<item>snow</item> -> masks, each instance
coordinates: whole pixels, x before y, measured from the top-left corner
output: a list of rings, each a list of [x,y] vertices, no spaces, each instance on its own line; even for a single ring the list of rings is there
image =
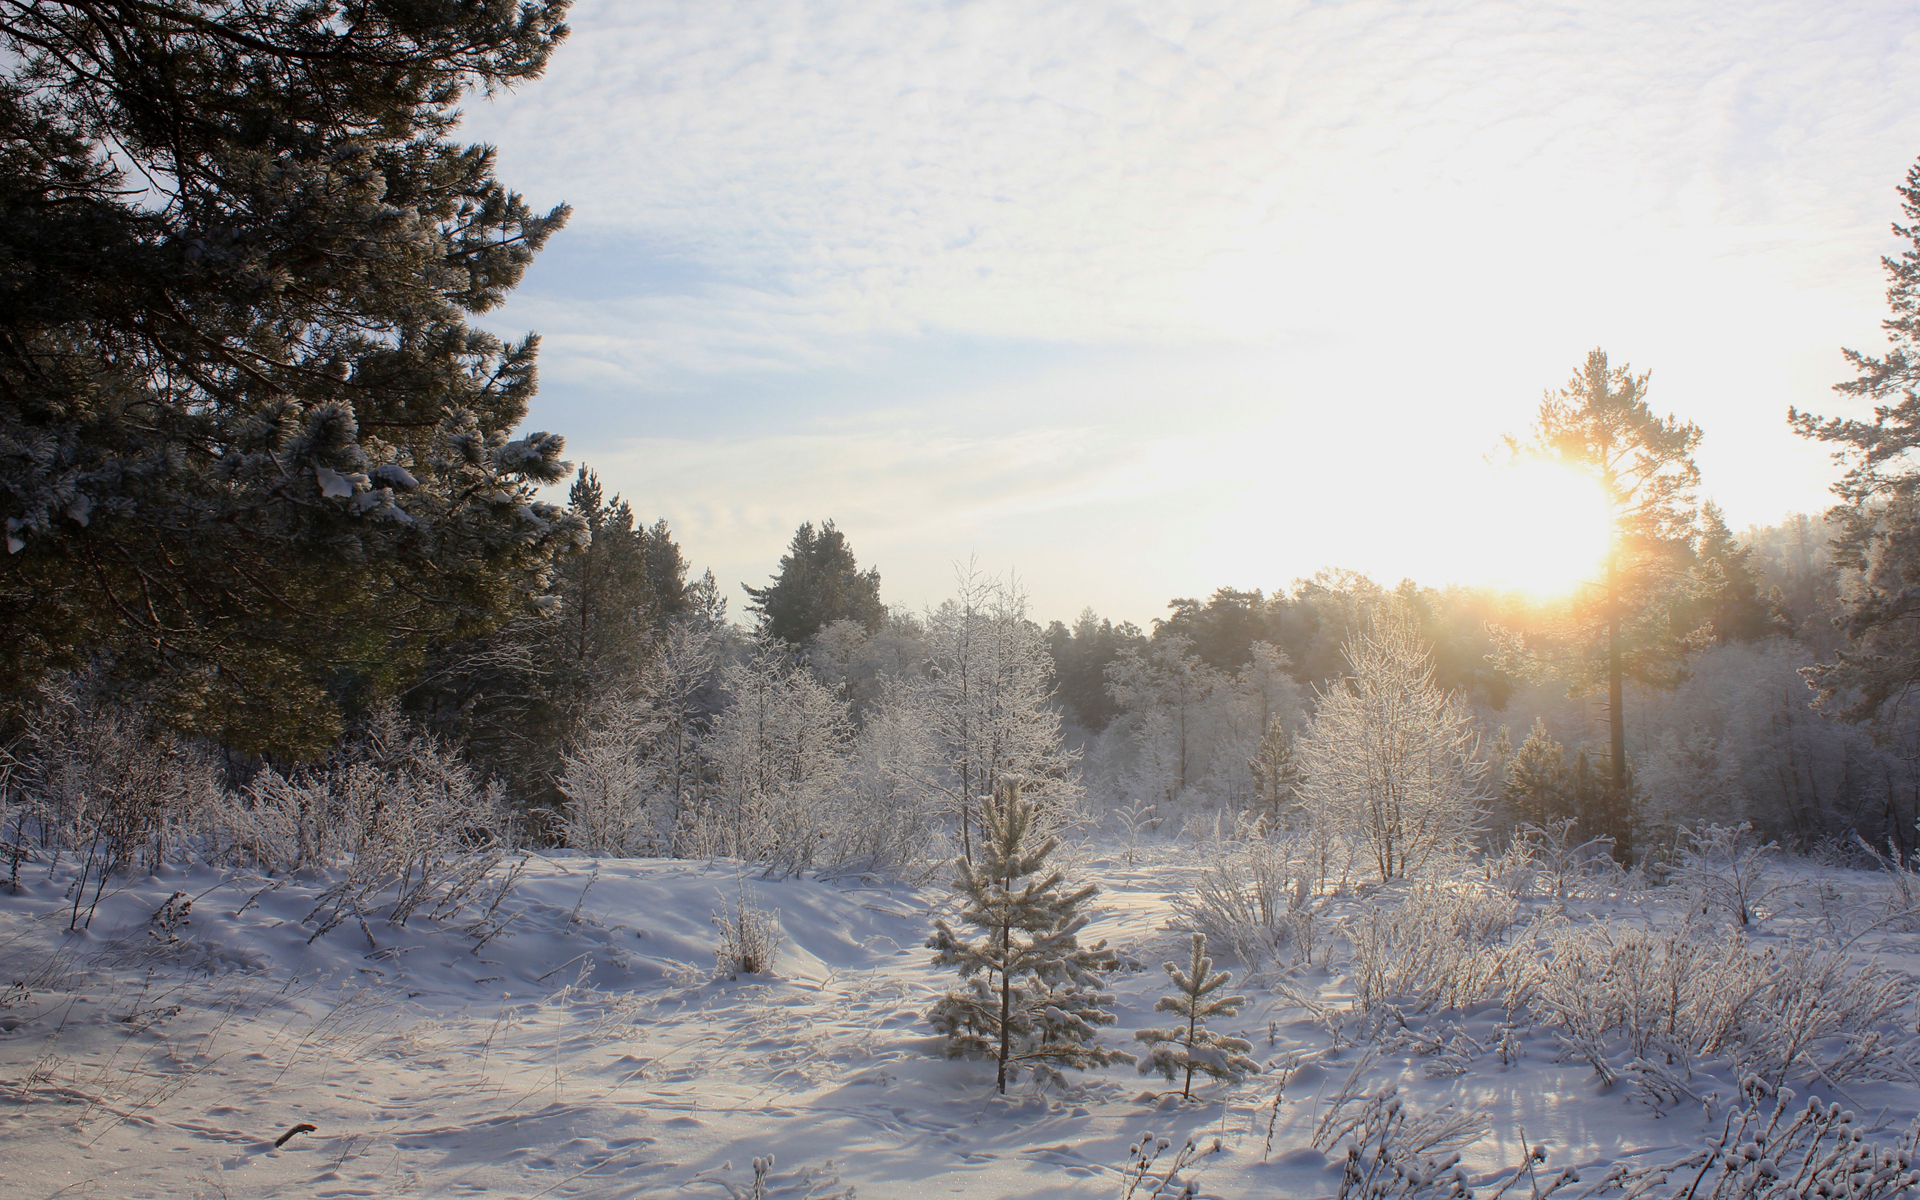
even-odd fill
[[[0,894],[0,1109],[0,1193],[9,1197],[518,1196],[750,1195],[755,1159],[770,1156],[768,1196],[961,1197],[1112,1197],[1140,1133],[1223,1143],[1193,1169],[1203,1197],[1332,1196],[1345,1149],[1310,1146],[1317,1124],[1357,1063],[1366,1088],[1393,1082],[1416,1110],[1485,1108],[1492,1131],[1465,1150],[1462,1167],[1476,1187],[1520,1163],[1523,1144],[1549,1146],[1549,1167],[1607,1165],[1627,1155],[1689,1151],[1721,1127],[1694,1100],[1653,1108],[1623,1083],[1606,1088],[1537,1026],[1512,1033],[1505,1053],[1474,1054],[1459,1075],[1430,1073],[1452,1036],[1495,1047],[1508,1016],[1497,1004],[1409,1020],[1405,1036],[1381,1038],[1377,1056],[1290,998],[1308,991],[1334,1010],[1356,990],[1343,954],[1278,986],[1221,957],[1251,1003],[1216,1029],[1249,1038],[1260,1063],[1296,1062],[1275,1112],[1276,1071],[1235,1086],[1199,1082],[1187,1106],[1129,1067],[1069,1073],[1067,1085],[994,1096],[992,1063],[946,1060],[925,1013],[954,979],[924,946],[947,890],[845,880],[765,880],[731,862],[534,856],[510,900],[508,930],[477,948],[460,923],[345,924],[310,942],[306,917],[329,880],[171,867],[117,884],[88,930],[69,934],[65,876],[28,863],[19,895]],[[1124,965],[1111,981],[1119,1018],[1101,1040],[1128,1048],[1169,986],[1159,964],[1191,955],[1174,906],[1217,850],[1153,844],[1139,858],[1083,847],[1074,872],[1103,886],[1087,938],[1108,938]],[[1795,896],[1749,934],[1762,946],[1831,928],[1835,908],[1862,914],[1852,955],[1910,975],[1920,964],[1920,935],[1868,924],[1888,886],[1874,874],[1795,863],[1781,869]],[[726,978],[714,970],[715,918],[745,898],[779,913],[783,938],[772,977]],[[1876,1139],[1891,1143],[1920,1110],[1914,1083],[1861,1081],[1811,1091],[1847,1104]],[[1589,896],[1568,910],[1642,929],[1671,925],[1687,896],[1667,888]],[[1397,901],[1399,884],[1338,899],[1346,917]],[[193,900],[188,920],[168,931],[151,919],[178,892]],[[1727,1105],[1737,1080],[1707,1071],[1689,1085]],[[301,1122],[315,1126],[276,1149],[274,1139]]]

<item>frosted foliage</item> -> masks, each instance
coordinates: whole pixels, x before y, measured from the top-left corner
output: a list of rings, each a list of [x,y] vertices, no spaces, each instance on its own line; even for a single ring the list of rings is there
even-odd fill
[[[1562,1060],[1588,1063],[1604,1084],[1626,1079],[1663,1103],[1684,1095],[1695,1066],[1721,1062],[1774,1086],[1807,1079],[1842,1084],[1851,1079],[1915,1080],[1920,1064],[1897,1021],[1908,996],[1903,977],[1872,962],[1861,964],[1825,944],[1796,941],[1756,949],[1736,928],[1713,932],[1694,925],[1655,931],[1607,921],[1574,926],[1552,916],[1517,926],[1514,902],[1490,888],[1420,884],[1399,905],[1371,911],[1348,927],[1356,1020],[1371,1035],[1404,1029],[1406,1017],[1498,1004],[1517,1027],[1540,1025],[1558,1040]]]
[[[323,894],[312,915],[318,935],[349,919],[363,921],[377,908],[394,924],[404,924],[417,910],[444,916],[467,904],[500,861],[509,835],[508,811],[498,783],[482,784],[463,760],[433,739],[410,732],[395,711],[378,714],[360,739],[346,745],[325,767],[283,774],[269,767],[242,794],[222,796],[222,808],[210,814],[209,827],[217,831],[217,854],[281,871],[316,865],[337,868],[339,880]]]
[[[1278,959],[1287,946],[1297,944],[1303,957],[1311,952],[1315,866],[1312,848],[1296,837],[1270,841],[1258,838],[1233,848],[1203,868],[1192,886],[1172,901],[1181,924],[1221,946],[1247,967],[1257,969]]]
[[[846,812],[841,800],[853,732],[846,704],[793,662],[778,643],[758,643],[744,662],[727,665],[720,678],[731,703],[715,717],[704,747],[715,781],[695,838],[710,853],[765,863],[775,873],[796,874],[814,867]]]
[[[1259,775],[1263,740],[1271,730],[1284,737],[1300,722],[1303,711],[1301,686],[1292,678],[1286,655],[1268,642],[1252,643],[1248,662],[1232,674],[1218,671],[1196,656],[1189,637],[1166,633],[1143,651],[1124,654],[1108,668],[1108,687],[1123,712],[1101,743],[1102,772],[1112,775],[1119,795],[1176,816],[1181,808],[1259,809],[1279,821],[1278,779]]]
[[[1484,817],[1481,783],[1487,767],[1480,757],[1474,720],[1461,697],[1437,686],[1431,656],[1407,619],[1383,614],[1345,644],[1350,674],[1320,693],[1316,711],[1298,745],[1302,800],[1315,823],[1366,845],[1383,880],[1417,871],[1439,852],[1459,847],[1479,829]]]
[[[1749,823],[1731,827],[1712,824],[1698,831],[1682,829],[1681,859],[1670,882],[1691,892],[1693,911],[1723,918],[1743,927],[1765,917],[1783,886],[1774,877],[1770,866],[1778,854],[1778,845],[1758,839]]]
[[[660,836],[655,808],[660,779],[647,750],[656,744],[665,723],[644,699],[613,698],[597,705],[581,743],[562,758],[562,771],[555,783],[566,798],[561,834],[567,846],[597,855],[657,854]]]
[[[1026,796],[1056,820],[1079,801],[1081,790],[1075,766],[1078,754],[1063,747],[1062,719],[1052,697],[1052,663],[1042,629],[1027,617],[1027,597],[1016,581],[984,577],[969,565],[958,573],[956,596],[928,613],[925,621],[929,663],[914,705],[924,716],[944,770],[928,780],[960,820],[963,840],[970,841],[981,797],[993,794],[1005,779],[1019,780]]]
[[[1810,836],[1855,828],[1885,803],[1875,789],[1910,786],[1910,769],[1895,746],[1875,746],[1868,730],[1824,717],[1809,705],[1806,681],[1799,672],[1815,661],[1810,649],[1781,637],[1757,643],[1717,646],[1693,657],[1687,680],[1672,690],[1648,689],[1634,698],[1643,728],[1651,731],[1645,744],[1631,745],[1646,824],[1665,829],[1711,821],[1729,825],[1746,819],[1770,833]]]
[[[717,670],[717,636],[704,624],[685,622],[672,626],[634,681],[599,698],[590,714],[585,733],[564,757],[556,785],[567,799],[562,811],[562,836],[568,846],[600,855],[657,855],[671,852],[700,780],[700,751],[695,728],[698,698]]]
[[[920,880],[930,875],[932,865],[951,854],[943,819],[947,795],[939,784],[943,764],[920,694],[911,684],[889,676],[881,681],[879,701],[869,710],[855,741],[842,801],[846,809],[835,851],[836,866],[844,870],[872,870]]]

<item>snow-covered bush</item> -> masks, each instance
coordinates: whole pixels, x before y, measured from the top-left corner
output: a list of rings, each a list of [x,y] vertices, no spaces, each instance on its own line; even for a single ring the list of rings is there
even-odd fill
[[[1255,970],[1275,960],[1287,945],[1297,945],[1302,959],[1311,955],[1313,944],[1314,898],[1314,865],[1308,845],[1298,838],[1254,838],[1230,849],[1203,868],[1192,886],[1172,901],[1181,926],[1227,948],[1243,965]]]
[[[1854,1114],[1812,1098],[1796,1110],[1791,1089],[1773,1089],[1754,1079],[1742,1083],[1743,1107],[1727,1113],[1717,1134],[1703,1147],[1680,1159],[1647,1165],[1617,1165],[1580,1192],[1580,1197],[1619,1196],[1626,1200],[1806,1200],[1813,1197],[1844,1197],[1848,1200],[1896,1200],[1920,1190],[1920,1130],[1912,1130],[1889,1145],[1872,1144],[1855,1124]]]
[[[560,833],[567,846],[595,855],[658,854],[663,837],[657,803],[660,793],[659,771],[647,752],[667,724],[645,699],[616,696],[604,699],[590,717],[580,743],[563,756],[556,787],[565,796]]]
[[[846,704],[795,663],[780,643],[763,642],[742,662],[729,665],[722,672],[722,686],[732,703],[714,719],[703,748],[715,778],[695,841],[707,852],[766,864],[770,872],[793,875],[814,867],[845,816],[842,802],[853,732]]]
[[[743,883],[737,905],[712,918],[719,931],[716,946],[716,959],[719,972],[729,978],[736,978],[741,974],[762,975],[771,973],[778,947],[784,939],[780,925],[779,914],[757,906],[747,894]]]
[[[111,876],[158,865],[170,846],[188,839],[219,792],[214,772],[206,756],[177,738],[157,733],[140,712],[95,701],[80,685],[54,691],[43,704],[28,712],[22,737],[4,756],[6,812],[0,814],[0,839],[5,840],[9,879],[16,879],[20,863],[42,857],[74,857],[71,924],[87,924]]]
[[[1351,921],[1345,931],[1352,949],[1351,976],[1355,1008],[1367,1015],[1389,1006],[1402,1013],[1431,1013],[1497,999],[1511,1011],[1526,1004],[1538,972],[1538,958],[1524,938],[1501,939],[1518,918],[1518,905],[1505,893],[1469,882],[1446,885],[1424,881],[1415,885],[1398,905],[1372,907]]]
[[[210,825],[220,839],[219,855],[277,872],[313,867],[335,868],[340,877],[322,893],[309,919],[316,922],[316,938],[349,919],[362,923],[379,908],[390,923],[403,926],[417,911],[444,918],[479,898],[512,839],[511,815],[499,784],[480,782],[465,761],[432,738],[409,731],[397,713],[387,711],[375,716],[363,735],[322,766],[287,773],[265,768],[242,793],[225,796]]]
[[[1485,813],[1480,786],[1487,767],[1479,754],[1475,722],[1462,697],[1437,685],[1432,657],[1408,618],[1382,613],[1343,647],[1351,674],[1324,690],[1297,750],[1303,777],[1301,797],[1313,821],[1366,845],[1383,880],[1417,871],[1438,853],[1463,847],[1480,827]]]
[[[1472,1194],[1459,1167],[1460,1151],[1484,1135],[1489,1126],[1484,1112],[1448,1105],[1428,1113],[1415,1112],[1389,1083],[1369,1093],[1355,1088],[1361,1071],[1356,1069],[1325,1111],[1315,1129],[1311,1147],[1327,1154],[1343,1143],[1347,1145],[1338,1197],[1342,1200],[1470,1200]],[[1363,1056],[1361,1067],[1372,1060]]]
[[[1766,915],[1766,904],[1786,886],[1773,879],[1769,864],[1777,856],[1778,846],[1773,842],[1760,843],[1749,822],[1730,827],[1711,823],[1701,830],[1681,829],[1680,861],[1670,878],[1671,884],[1690,893],[1692,911],[1707,915],[1718,914],[1743,927]]]
[[[875,871],[918,882],[926,879],[951,856],[950,839],[943,818],[948,798],[938,782],[943,768],[926,714],[920,707],[921,694],[908,682],[885,676],[879,684],[878,700],[869,710],[854,743],[838,804],[838,818],[820,851],[819,868],[838,873]]]
[[[1559,1036],[1565,1057],[1587,1061],[1604,1081],[1612,1082],[1635,1064],[1647,1061],[1688,1074],[1701,1060],[1722,1060],[1775,1086],[1807,1076],[1837,1083],[1854,1078],[1916,1079],[1912,1046],[1893,1032],[1892,1021],[1908,999],[1899,977],[1872,963],[1856,966],[1843,952],[1803,942],[1756,950],[1735,931],[1709,942],[1684,929],[1655,931],[1598,923],[1581,929],[1565,928],[1548,938],[1546,961],[1530,998],[1535,1015]]]

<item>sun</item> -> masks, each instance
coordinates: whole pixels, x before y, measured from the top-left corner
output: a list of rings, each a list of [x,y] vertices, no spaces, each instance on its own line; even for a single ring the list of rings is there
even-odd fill
[[[1482,551],[1484,583],[1544,597],[1564,594],[1598,576],[1609,542],[1609,517],[1603,490],[1593,478],[1548,460],[1526,460],[1493,469],[1486,480],[1478,536],[1483,537]]]

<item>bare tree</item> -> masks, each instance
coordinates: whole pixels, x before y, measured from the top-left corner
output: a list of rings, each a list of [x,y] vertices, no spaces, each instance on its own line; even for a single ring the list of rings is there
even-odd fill
[[[963,852],[972,857],[972,830],[980,798],[994,793],[1006,779],[1020,779],[1024,791],[1052,819],[1058,806],[1076,801],[1080,793],[1075,767],[1078,754],[1063,747],[1061,716],[1052,702],[1051,661],[1042,629],[1026,617],[1027,598],[1017,579],[983,576],[971,562],[957,570],[957,595],[926,615],[926,636],[931,655],[920,701],[945,767],[938,785],[959,818]]]
[[[1351,636],[1343,648],[1351,673],[1319,694],[1316,712],[1297,748],[1304,778],[1300,794],[1314,820],[1331,831],[1355,837],[1370,849],[1383,880],[1416,871],[1443,847],[1459,844],[1478,829],[1484,816],[1481,783],[1486,771],[1472,717],[1462,696],[1437,686],[1432,657],[1408,618],[1390,613],[1376,615],[1367,628]]]

